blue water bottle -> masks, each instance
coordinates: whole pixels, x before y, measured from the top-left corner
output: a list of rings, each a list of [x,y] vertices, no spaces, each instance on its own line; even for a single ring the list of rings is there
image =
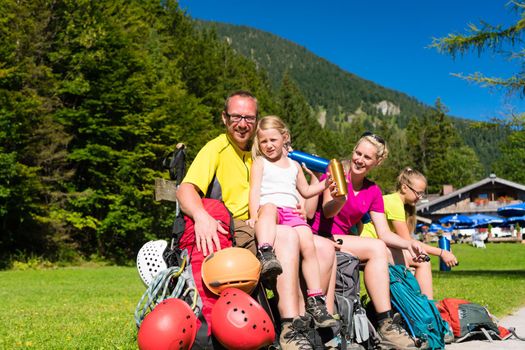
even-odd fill
[[[329,160],[321,157],[316,156],[300,151],[295,150],[288,153],[288,157],[296,161],[300,164],[304,163],[308,169],[312,171],[322,173],[326,173],[326,170],[330,162]]]
[[[443,235],[439,237],[439,239],[438,244],[440,249],[448,251],[450,251],[450,240],[446,237]],[[450,271],[451,269],[450,267],[445,264],[441,257],[440,258],[440,263],[439,267],[440,271]]]

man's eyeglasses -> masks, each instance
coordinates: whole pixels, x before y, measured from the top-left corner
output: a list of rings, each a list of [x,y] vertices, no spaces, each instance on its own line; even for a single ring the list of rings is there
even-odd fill
[[[254,124],[256,121],[256,116],[245,115],[237,114],[229,114],[229,113],[225,111],[225,115],[233,122],[238,123],[242,120],[244,119],[246,123],[250,124]]]
[[[383,145],[385,145],[385,140],[381,137],[369,131],[367,131],[363,133],[360,138],[367,137],[367,136],[371,137]]]
[[[422,198],[425,196],[425,192],[423,191],[419,192],[413,189],[410,185],[406,184],[405,184],[414,194],[416,197],[421,199]]]

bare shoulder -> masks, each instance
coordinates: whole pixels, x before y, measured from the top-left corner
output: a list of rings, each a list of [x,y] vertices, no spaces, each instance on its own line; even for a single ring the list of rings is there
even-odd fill
[[[252,164],[252,168],[263,168],[264,164],[263,162],[263,158],[262,156],[258,156],[253,160]]]
[[[301,170],[301,165],[299,164],[300,163],[292,159],[288,158],[288,159],[292,165],[296,167],[297,169]]]

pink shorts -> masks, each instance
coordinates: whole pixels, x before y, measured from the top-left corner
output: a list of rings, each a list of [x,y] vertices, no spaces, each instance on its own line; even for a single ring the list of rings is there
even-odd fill
[[[296,213],[295,214],[295,209],[290,208],[286,207],[278,207],[277,210],[277,223],[281,225],[285,225],[293,227],[300,226],[308,226],[308,225],[304,219]]]

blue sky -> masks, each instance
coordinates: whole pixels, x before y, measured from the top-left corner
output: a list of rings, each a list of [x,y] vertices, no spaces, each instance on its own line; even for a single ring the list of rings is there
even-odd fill
[[[479,120],[487,120],[493,117],[501,117],[510,111],[517,113],[525,110],[525,102],[517,96],[508,97],[504,93],[487,89],[452,76],[451,73],[469,74],[478,71],[490,76],[507,77],[520,69],[518,63],[486,51],[480,58],[476,53],[454,59],[429,48],[433,37],[441,37],[451,33],[463,33],[469,23],[478,23],[482,20],[495,25],[500,24],[504,26],[514,22],[518,16],[505,6],[507,0],[390,0],[362,1],[351,0],[327,1],[297,0],[285,1],[181,0],[180,5],[191,17],[228,23],[249,26],[272,33],[301,45],[345,70],[389,88],[403,92],[431,106],[438,96],[448,108],[450,115]]]

